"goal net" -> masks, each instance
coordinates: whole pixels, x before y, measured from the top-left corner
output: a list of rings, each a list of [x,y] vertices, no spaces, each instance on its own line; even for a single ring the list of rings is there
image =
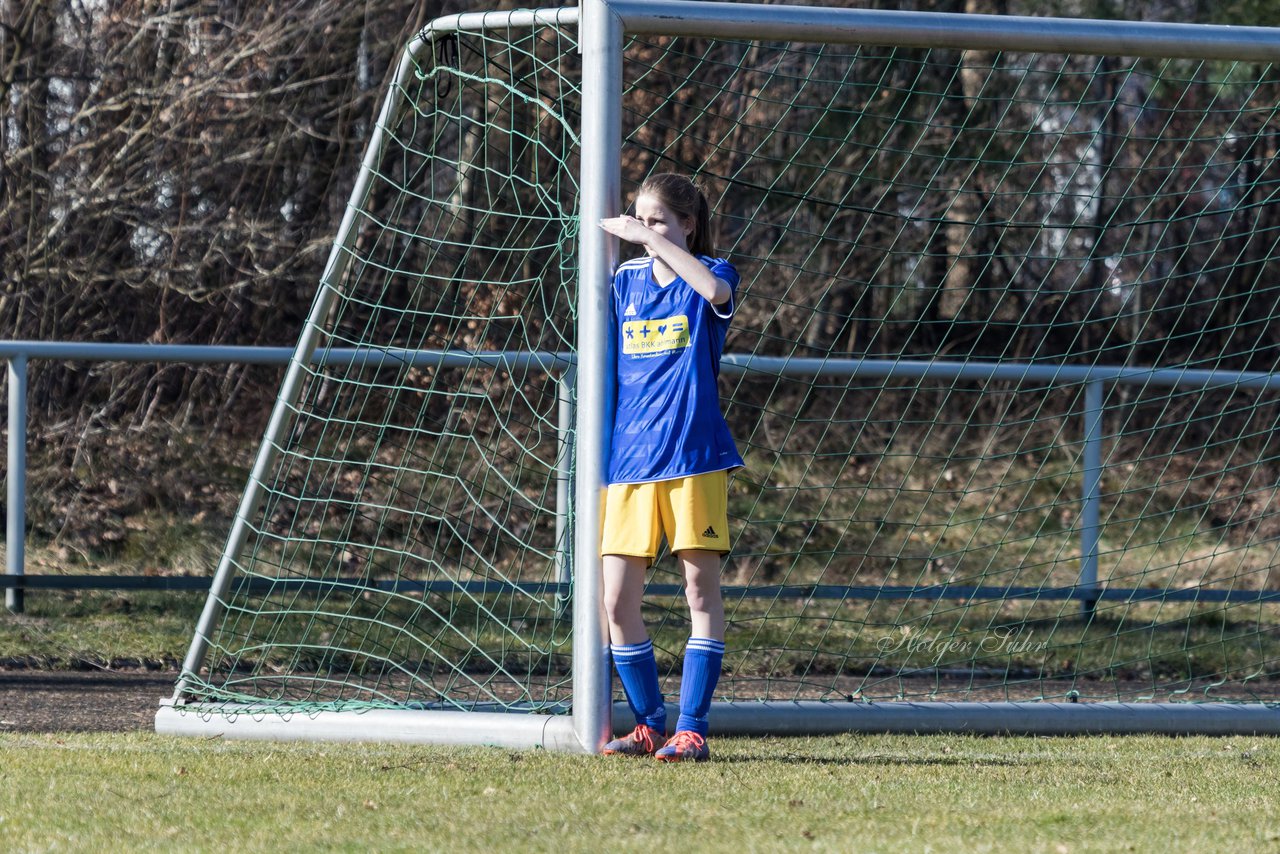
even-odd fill
[[[720,700],[864,705],[897,701],[1276,701],[1280,696],[1277,392],[1278,297],[1280,74],[1264,59],[1280,42],[1219,44],[1211,58],[1188,58],[1129,24],[1134,56],[1088,50],[925,33],[941,17],[898,14],[899,44],[856,45],[740,37],[628,35],[623,48],[621,206],[648,173],[694,175],[711,196],[717,248],[744,276],[720,378],[724,412],[747,463],[729,485],[734,547],[723,566],[729,632]],[[559,716],[573,708],[574,581],[599,565],[572,545],[576,512],[594,513],[596,495],[575,496],[576,411],[602,402],[577,395],[580,246],[580,176],[583,57],[575,11],[450,18],[414,43],[392,88],[170,710],[285,717],[374,710],[497,711]],[[662,556],[651,574],[644,609],[671,697],[689,627],[674,559]]]

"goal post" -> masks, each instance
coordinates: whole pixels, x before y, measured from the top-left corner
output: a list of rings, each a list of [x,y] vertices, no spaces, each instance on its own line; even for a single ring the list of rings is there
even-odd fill
[[[1093,732],[1276,732],[1280,679],[1276,406],[1277,210],[1273,136],[1280,127],[1280,33],[1271,29],[648,0],[585,0],[579,9],[457,15],[435,22],[407,49],[385,100],[307,324],[301,335],[173,697],[157,713],[158,731],[251,737],[477,742],[597,751],[613,726],[615,702],[601,605],[598,500],[610,438],[608,285],[620,248],[596,226],[652,171],[693,173],[713,191],[719,246],[745,274],[720,380],[727,417],[748,461],[729,494],[735,545],[724,566],[730,637],[712,732],[946,731]],[[678,577],[659,560],[644,605],[671,697],[686,632]]]

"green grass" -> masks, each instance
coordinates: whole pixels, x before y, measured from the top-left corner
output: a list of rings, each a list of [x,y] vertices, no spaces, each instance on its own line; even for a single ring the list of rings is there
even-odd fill
[[[786,700],[857,690],[870,699],[893,699],[904,689],[911,698],[963,699],[964,680],[942,687],[927,679],[905,686],[884,678],[887,673],[945,668],[1010,674],[1021,699],[1038,694],[1056,698],[1073,689],[1085,699],[1167,698],[1171,691],[1191,691],[1178,699],[1275,698],[1274,663],[1280,659],[1280,637],[1266,620],[1275,606],[1226,608],[1219,605],[1103,605],[1092,622],[1081,621],[1070,603],[971,603],[963,606],[932,602],[746,602],[729,608],[729,671],[721,685],[724,697],[758,697],[762,679],[770,681],[769,698]],[[379,598],[356,602],[340,596],[326,601],[327,616],[320,622],[313,599],[294,597],[284,602],[295,615],[252,628],[260,636],[270,628],[279,647],[249,657],[300,655],[295,667],[360,680],[381,670],[383,658],[403,662],[426,679],[438,669],[422,644],[447,651],[450,664],[475,675],[491,672],[496,661],[515,674],[569,665],[568,624],[551,618],[550,607],[518,619],[519,635],[553,657],[528,650],[502,629],[511,602],[494,602],[491,609],[460,601],[452,602],[451,621],[467,638],[443,629],[439,620],[418,610],[413,600],[389,604]],[[25,615],[0,614],[0,649],[8,656],[54,668],[81,666],[83,662],[112,666],[173,666],[184,657],[205,596],[197,593],[35,591],[28,595]],[[664,672],[677,670],[688,628],[678,602],[655,601],[648,619]],[[1205,687],[1224,682],[1233,689],[1204,694]],[[873,668],[877,676],[865,682],[849,683]],[[347,613],[375,621],[337,619]],[[1002,642],[1001,637],[1022,639],[1016,645]]]
[[[7,850],[165,850],[734,851],[1076,851],[1273,850],[1280,846],[1280,817],[1275,812],[1274,780],[1280,772],[1280,746],[1270,738],[1139,737],[1023,738],[860,736],[712,740],[717,759],[709,764],[665,766],[652,762],[501,749],[289,744],[174,739],[150,735],[7,735],[0,735],[0,828]]]
[[[166,665],[184,658],[205,597],[201,592],[168,593],[140,591],[86,591],[74,593],[42,590],[27,592],[25,612],[19,616],[0,609],[0,649],[4,658],[25,659],[54,669],[78,666],[81,662],[126,666],[133,664]]]

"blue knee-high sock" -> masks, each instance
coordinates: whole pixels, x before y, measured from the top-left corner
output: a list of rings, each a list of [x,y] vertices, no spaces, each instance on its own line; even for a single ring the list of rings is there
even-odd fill
[[[677,731],[691,730],[705,737],[708,731],[707,716],[716,685],[720,676],[725,647],[724,642],[708,638],[691,638],[686,647],[680,693],[680,713],[676,727]]]
[[[651,640],[647,640],[641,644],[625,645],[611,645],[612,657],[629,704],[638,724],[644,723],[662,734],[666,733],[666,708],[659,684],[657,668]]]

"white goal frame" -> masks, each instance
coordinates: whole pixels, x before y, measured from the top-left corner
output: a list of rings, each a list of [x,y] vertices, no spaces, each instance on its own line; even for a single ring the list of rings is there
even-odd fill
[[[567,715],[409,710],[280,714],[276,709],[200,704],[188,698],[188,680],[201,669],[253,515],[263,498],[261,484],[291,426],[291,416],[338,282],[342,282],[356,236],[355,219],[369,192],[402,83],[411,75],[415,57],[439,39],[464,31],[579,25],[582,56],[581,221],[590,224],[620,212],[624,41],[627,35],[701,36],[849,44],[1242,60],[1280,62],[1280,29],[907,12],[667,0],[582,0],[580,8],[454,15],[434,21],[404,51],[375,126],[311,312],[299,338],[174,693],[156,713],[158,733],[241,738],[351,740],[487,744],[596,753],[614,730],[608,641],[602,606],[598,515],[582,513],[574,523],[572,711]],[[1269,704],[1088,703],[788,702],[714,704],[710,719],[714,733],[816,734],[846,731],[1072,733],[1107,732],[1280,733],[1280,713]],[[618,258],[618,242],[599,228],[580,228],[576,398],[606,403],[576,408],[576,507],[596,508],[606,469],[612,393],[607,373],[608,283]]]

